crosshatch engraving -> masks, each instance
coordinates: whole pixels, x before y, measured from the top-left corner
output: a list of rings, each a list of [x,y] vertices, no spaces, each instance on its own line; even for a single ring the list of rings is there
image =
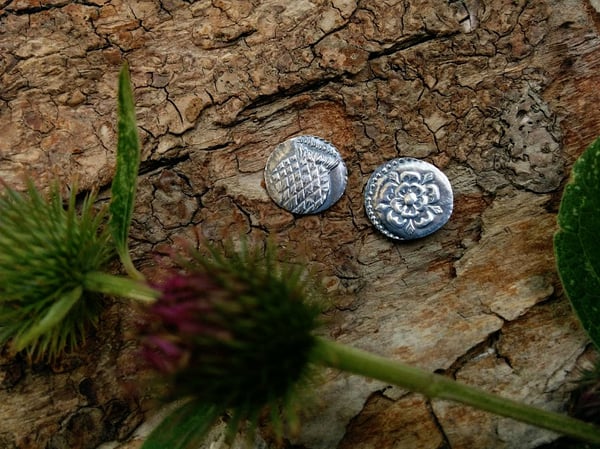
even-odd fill
[[[265,178],[267,189],[271,197],[278,205],[291,212],[298,214],[309,214],[321,212],[337,201],[343,192],[346,182],[346,168],[338,152],[329,142],[314,136],[300,136],[279,144],[268,159],[265,174]]]

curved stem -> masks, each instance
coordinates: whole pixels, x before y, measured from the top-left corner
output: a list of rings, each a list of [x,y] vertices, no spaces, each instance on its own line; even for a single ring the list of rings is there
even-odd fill
[[[116,296],[147,302],[152,302],[159,298],[160,293],[143,282],[129,278],[101,272],[88,272],[83,279],[83,285],[86,290],[93,291],[107,295]]]
[[[503,398],[479,389],[462,384],[449,378],[357,349],[322,338],[318,338],[314,350],[315,362],[330,367],[387,382],[424,395],[430,398],[444,399],[458,402],[500,415],[593,443],[600,443],[600,427],[560,414],[544,410],[512,400]]]
[[[133,263],[127,246],[123,249],[118,251],[121,262],[127,273],[131,278],[140,282],[145,280],[145,278],[141,272],[137,270]]]

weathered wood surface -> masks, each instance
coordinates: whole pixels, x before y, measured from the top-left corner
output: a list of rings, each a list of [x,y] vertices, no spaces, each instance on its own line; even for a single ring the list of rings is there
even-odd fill
[[[600,15],[588,0],[471,0],[446,2],[430,0],[296,0],[128,1],[0,0],[0,178],[12,185],[21,186],[23,173],[33,174],[42,187],[55,175],[84,189],[109,185],[114,170],[116,77],[125,58],[132,70],[145,159],[132,238],[138,265],[149,274],[155,271],[153,254],[181,239],[217,239],[245,234],[258,241],[271,237],[322,273],[333,300],[327,332],[338,340],[450,375],[467,383],[560,412],[565,409],[576,367],[589,354],[587,341],[561,293],[554,266],[551,243],[559,197],[573,161],[600,131]],[[102,328],[80,351],[56,366],[28,366],[5,356],[0,362],[0,447],[10,448],[93,448],[106,441],[126,441],[151,407],[131,386],[140,383],[126,305],[118,303],[107,309]],[[380,383],[333,374],[322,387],[301,432],[290,440],[305,449],[530,448],[553,439],[554,435],[452,404],[426,400]],[[363,212],[362,191],[370,173],[381,163],[398,155],[424,158],[444,170],[455,188],[455,211],[448,225],[433,236],[411,243],[395,243],[375,232]],[[262,168],[274,145],[296,134],[315,134],[330,140],[340,149],[349,170],[348,191],[332,209],[318,216],[296,217],[274,206],[262,185]]]

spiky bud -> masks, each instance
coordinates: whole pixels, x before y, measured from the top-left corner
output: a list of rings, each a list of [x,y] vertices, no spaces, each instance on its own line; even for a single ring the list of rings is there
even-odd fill
[[[160,299],[150,306],[142,337],[144,358],[156,369],[172,377],[175,396],[192,396],[205,403],[241,410],[244,417],[256,417],[265,404],[276,405],[292,397],[295,385],[306,375],[315,339],[313,332],[318,325],[320,309],[310,284],[300,268],[278,265],[271,250],[265,255],[258,251],[245,249],[223,257],[213,250],[210,256],[195,255],[183,273],[175,273],[158,288],[162,293]]]
[[[97,270],[106,265],[113,252],[108,232],[100,230],[105,214],[94,209],[94,195],[88,195],[79,209],[76,204],[75,190],[71,194],[66,208],[57,184],[52,187],[48,198],[44,197],[30,181],[27,192],[21,193],[8,188],[0,195],[0,344],[12,339],[14,350],[24,350],[34,359],[53,359],[66,349],[75,346],[80,340],[88,325],[95,322],[101,309],[100,297],[85,290],[83,279],[86,273]]]

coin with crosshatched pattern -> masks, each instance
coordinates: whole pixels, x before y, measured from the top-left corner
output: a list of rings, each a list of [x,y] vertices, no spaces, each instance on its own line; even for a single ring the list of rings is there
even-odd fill
[[[453,194],[451,185],[447,177],[437,167],[424,161],[411,158],[398,158],[387,162],[376,169],[371,176],[367,183],[364,195],[366,212],[370,220],[378,230],[388,237],[397,240],[410,240],[424,237],[440,229],[450,218],[453,208]]]
[[[315,214],[326,210],[339,200],[345,189],[347,182],[347,172],[346,167],[338,151],[330,142],[318,137],[305,135],[295,137],[279,144],[268,157],[265,169],[265,182],[268,193],[275,203],[281,207],[295,214]]]

